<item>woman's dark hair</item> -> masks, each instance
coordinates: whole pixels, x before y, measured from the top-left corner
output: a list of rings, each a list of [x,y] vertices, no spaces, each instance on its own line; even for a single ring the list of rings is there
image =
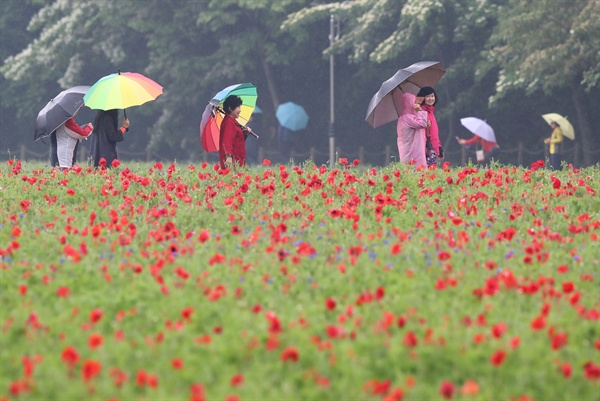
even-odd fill
[[[235,95],[229,95],[225,100],[223,104],[223,108],[226,114],[229,114],[237,107],[242,105],[242,101],[241,98]]]
[[[108,130],[107,132],[116,130],[118,126],[118,109],[112,109],[110,110],[98,110],[95,117],[93,125],[94,127],[94,131],[97,131],[96,126],[98,129],[102,126],[104,126],[103,129]]]
[[[421,88],[417,95],[415,96],[420,97],[425,97],[430,94],[434,94],[435,96],[435,101],[433,105],[434,106],[437,104],[438,100],[438,96],[434,89],[432,87],[426,86],[422,88]],[[425,104],[425,100],[422,101],[421,105]]]

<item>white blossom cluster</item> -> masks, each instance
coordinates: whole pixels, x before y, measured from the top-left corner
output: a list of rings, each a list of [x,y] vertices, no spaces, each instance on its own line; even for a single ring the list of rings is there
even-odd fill
[[[57,80],[61,87],[69,87],[79,82],[78,77],[84,66],[85,62],[80,53],[95,47],[113,62],[117,63],[126,56],[116,40],[111,43],[111,30],[94,27],[97,22],[97,16],[102,9],[114,7],[114,3],[106,1],[82,0],[75,2],[68,0],[57,0],[42,7],[29,23],[28,28],[31,32],[39,31],[39,36],[21,52],[6,59],[1,71],[7,79],[19,80],[44,69],[50,69],[66,72]],[[103,32],[101,37],[94,36],[91,32]]]
[[[444,7],[444,4],[439,0],[408,0],[405,5],[402,9],[402,16],[411,17],[415,18],[421,22],[425,21],[428,15],[433,9],[440,8]]]

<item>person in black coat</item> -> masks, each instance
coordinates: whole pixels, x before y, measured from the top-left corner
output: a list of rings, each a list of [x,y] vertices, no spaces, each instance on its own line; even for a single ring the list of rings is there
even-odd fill
[[[50,138],[51,145],[50,154],[50,161],[51,167],[59,167],[59,164],[57,151],[57,147],[56,130],[51,133]]]
[[[129,120],[125,117],[121,127],[118,126],[118,110],[114,109],[109,111],[99,110],[97,113],[93,124],[94,128],[91,135],[90,156],[93,161],[93,165],[97,167],[101,166],[101,158],[104,159],[106,164],[102,163],[106,167],[110,167],[114,159],[118,159],[117,150],[117,143],[124,140],[124,134],[129,127]]]

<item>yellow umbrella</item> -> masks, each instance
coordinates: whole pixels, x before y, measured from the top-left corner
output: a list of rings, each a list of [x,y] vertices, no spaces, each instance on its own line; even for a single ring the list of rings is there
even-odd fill
[[[554,121],[559,125],[564,136],[574,141],[575,135],[573,127],[566,117],[561,116],[560,114],[554,113],[543,114],[542,116],[546,122],[550,125]]]

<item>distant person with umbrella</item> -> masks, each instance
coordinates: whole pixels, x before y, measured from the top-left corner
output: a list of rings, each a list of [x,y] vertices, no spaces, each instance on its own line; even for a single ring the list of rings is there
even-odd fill
[[[496,141],[494,130],[492,128],[486,121],[473,117],[461,118],[461,124],[475,135],[469,139],[462,139],[457,136],[455,138],[459,144],[464,145],[468,148],[472,145],[476,147],[476,160],[480,163],[487,163],[493,158],[497,158],[500,148]]]
[[[472,138],[468,139],[462,139],[457,136],[456,139],[459,144],[463,145],[472,146],[470,145],[476,146],[476,152],[477,162],[485,163],[489,162],[493,158],[497,158],[499,147],[497,143],[489,141],[480,137],[475,133]]]
[[[290,161],[291,156],[291,152],[294,146],[294,132],[291,130],[280,124],[279,124],[277,132],[278,140],[278,147],[281,163],[286,163]]]
[[[278,130],[278,145],[281,161],[283,163],[289,163],[291,156],[291,152],[294,146],[296,135],[295,133],[306,128],[308,123],[309,117],[304,108],[301,106],[293,102],[287,102],[279,105],[276,111],[276,117],[279,123]]]
[[[118,124],[118,109],[113,109],[109,110],[98,110],[93,124],[93,128],[91,136],[90,152],[90,156],[93,160],[94,167],[110,167],[114,160],[118,159],[117,148],[117,143],[124,141],[124,135],[130,125],[128,118],[124,118],[120,128]],[[100,163],[103,158],[104,162]]]
[[[138,106],[155,99],[163,93],[163,87],[149,78],[134,72],[127,72],[121,73],[119,68],[117,73],[108,75],[99,79],[86,93],[83,99],[86,106],[92,109],[98,109],[92,133],[92,142],[90,146],[90,156],[93,160],[94,166],[110,167],[114,160],[118,159],[116,144],[124,140],[124,133],[129,130],[130,124],[125,109],[134,106]],[[118,125],[118,109],[123,109],[124,119],[120,127]]]
[[[223,109],[225,113],[223,120],[220,127],[219,149],[220,165],[222,169],[232,169],[235,165],[242,166],[246,166],[246,154],[245,139],[249,131],[235,120],[240,116],[242,103],[242,99],[236,95],[229,95],[223,103]]]
[[[420,104],[416,102],[416,98],[414,94],[404,92],[401,96],[402,112],[397,123],[397,139],[400,161],[403,163],[414,163],[418,166],[427,166],[426,155],[426,134],[425,129],[428,127],[427,112],[422,109]]]
[[[43,109],[39,112],[36,120],[34,136],[34,141],[50,136],[51,146],[50,153],[51,167],[70,167],[75,161],[77,138],[72,142],[61,136],[61,146],[62,162],[59,164],[57,136],[57,129],[66,125],[70,130],[81,135],[80,128],[74,121],[70,121],[84,105],[84,96],[90,88],[89,86],[75,86],[63,91],[49,101]],[[66,133],[61,128],[61,134]],[[89,132],[81,136],[86,136]]]
[[[553,170],[561,170],[561,160],[560,145],[563,141],[563,135],[562,130],[559,124],[555,121],[551,121],[550,125],[552,129],[550,137],[545,139],[544,142],[549,145],[550,161]]]

